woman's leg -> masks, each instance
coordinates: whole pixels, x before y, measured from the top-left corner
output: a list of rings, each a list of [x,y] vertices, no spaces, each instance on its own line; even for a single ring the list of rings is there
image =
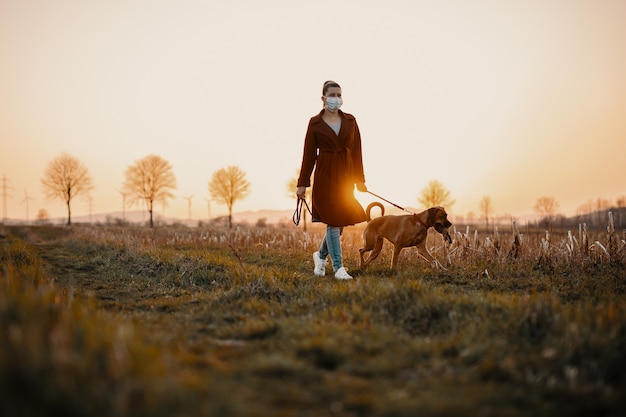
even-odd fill
[[[336,271],[343,266],[342,263],[342,250],[340,242],[340,237],[342,233],[342,228],[333,226],[327,226],[326,235],[322,243],[322,247],[320,249],[320,258],[325,259],[325,254],[330,254],[331,259],[333,266],[333,270]],[[325,252],[322,251],[324,248]]]
[[[325,270],[327,263],[328,252],[328,248],[326,242],[326,237],[324,236],[321,243],[319,251],[313,253],[314,269],[314,275],[319,276],[325,276]]]
[[[322,239],[319,250],[318,255],[321,260],[325,261],[329,253],[327,242],[327,239],[326,234]]]

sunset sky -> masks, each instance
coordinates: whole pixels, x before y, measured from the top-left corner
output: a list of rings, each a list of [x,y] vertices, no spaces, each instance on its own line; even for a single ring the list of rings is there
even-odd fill
[[[30,220],[43,207],[54,217],[67,215],[61,201],[46,201],[39,182],[49,161],[65,151],[85,163],[94,181],[91,213],[122,211],[121,187],[126,166],[151,153],[171,162],[179,186],[164,215],[187,218],[187,196],[192,195],[192,218],[207,218],[208,183],[214,171],[229,165],[241,167],[251,184],[251,196],[235,204],[235,211],[294,208],[296,194],[287,192],[287,184],[299,170],[308,119],[321,110],[321,85],[330,78],[343,85],[344,111],[356,115],[362,135],[366,180],[370,190],[403,206],[418,207],[418,194],[433,178],[443,183],[457,202],[447,210],[453,215],[478,214],[481,197],[491,197],[494,215],[528,216],[539,196],[555,197],[563,214],[572,215],[586,202],[602,197],[612,202],[626,191],[626,0],[479,0],[475,1],[367,0],[305,1],[283,0],[0,0],[0,172],[7,180],[7,218],[25,219],[27,194]],[[90,214],[87,200],[73,201],[73,216]],[[210,215],[224,214],[225,207],[212,202]]]

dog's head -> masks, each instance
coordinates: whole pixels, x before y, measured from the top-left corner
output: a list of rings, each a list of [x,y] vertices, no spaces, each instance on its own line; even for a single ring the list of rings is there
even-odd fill
[[[433,207],[428,210],[428,225],[430,225],[439,233],[443,236],[446,242],[452,243],[452,240],[448,230],[453,224],[448,220],[446,210],[442,207]]]

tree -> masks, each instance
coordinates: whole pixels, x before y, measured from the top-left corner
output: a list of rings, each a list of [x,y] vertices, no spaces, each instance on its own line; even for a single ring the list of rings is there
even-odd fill
[[[546,223],[549,228],[551,222],[555,215],[559,207],[558,202],[552,197],[548,197],[544,196],[539,198],[538,198],[535,204],[534,209],[536,212],[543,216]]]
[[[491,198],[488,196],[483,196],[480,202],[480,207],[481,213],[484,217],[486,222],[486,228],[488,231],[489,227],[489,217],[492,212],[492,207]]]
[[[593,211],[593,202],[590,198],[587,202],[577,208],[577,213],[578,215],[582,215],[591,214]]]
[[[451,207],[454,204],[455,200],[451,199],[449,191],[445,187],[442,183],[437,180],[433,180],[429,182],[427,187],[422,190],[421,195],[418,199],[418,202],[422,204],[426,208],[437,206]]]
[[[212,198],[217,202],[227,206],[229,214],[228,216],[229,228],[232,228],[232,210],[235,202],[245,198],[249,195],[250,183],[245,179],[246,174],[239,168],[235,166],[230,166],[220,169],[214,172],[208,186]]]
[[[81,195],[88,196],[89,192],[94,188],[92,179],[83,163],[74,157],[66,153],[63,153],[49,162],[41,181],[46,198],[51,199],[62,199],[66,205],[68,214],[67,221],[67,225],[71,225],[71,202],[77,196]]]
[[[49,214],[45,208],[40,208],[37,214],[35,223],[41,225],[49,223],[50,219],[50,218]]]
[[[287,184],[287,195],[291,197],[295,195],[297,187],[297,183],[299,176],[299,171],[296,171],[295,177],[289,180]],[[308,203],[309,207],[312,205],[312,188],[313,182],[311,182],[311,187],[307,187],[305,194],[305,201]],[[303,229],[305,233],[307,230],[307,212],[306,208],[302,211]]]
[[[145,202],[150,218],[150,227],[154,227],[153,216],[154,206],[155,202],[161,202],[166,205],[168,199],[174,198],[172,191],[176,190],[176,178],[172,170],[172,166],[169,162],[157,155],[151,154],[137,161],[132,165],[128,166],[125,171],[125,180],[122,189],[127,196],[129,204],[133,204],[139,201]]]

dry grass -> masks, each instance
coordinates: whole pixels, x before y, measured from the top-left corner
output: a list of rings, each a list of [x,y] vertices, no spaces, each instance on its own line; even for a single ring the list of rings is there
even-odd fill
[[[306,234],[294,229],[240,228],[233,231],[219,229],[82,227],[66,228],[16,228],[0,237],[0,259],[3,271],[0,287],[0,360],[3,415],[42,415],[57,411],[72,415],[176,415],[351,416],[556,415],[623,415],[626,411],[626,304],[625,241],[615,230],[593,234],[582,228],[570,234],[520,234],[512,224],[510,231],[481,234],[468,229],[454,232],[454,243],[445,247],[438,236],[430,236],[431,251],[447,269],[435,269],[417,257],[414,250],[402,251],[397,273],[389,273],[390,246],[365,273],[355,269],[361,240],[359,228],[347,229],[343,237],[344,257],[356,279],[347,283],[313,276],[311,255],[320,240],[321,228]]]

